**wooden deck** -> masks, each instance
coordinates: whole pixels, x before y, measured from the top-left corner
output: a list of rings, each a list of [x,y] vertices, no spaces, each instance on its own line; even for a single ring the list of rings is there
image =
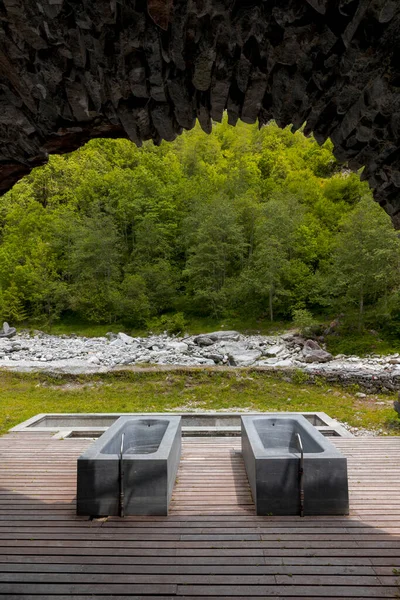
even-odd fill
[[[169,517],[93,520],[75,515],[76,457],[91,443],[80,439],[58,440],[42,433],[13,433],[0,438],[0,598],[15,599],[71,600],[124,598],[169,600],[178,597],[187,599],[256,598],[400,598],[400,438],[337,438],[332,441],[348,456],[351,497],[350,517],[256,517],[240,453],[240,440],[233,438],[184,438],[183,457]]]

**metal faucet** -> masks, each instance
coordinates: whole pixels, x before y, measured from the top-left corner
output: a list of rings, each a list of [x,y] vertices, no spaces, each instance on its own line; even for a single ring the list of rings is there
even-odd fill
[[[304,470],[304,465],[303,446],[300,434],[296,432],[295,436],[300,452],[299,475],[299,484],[300,506],[300,516],[303,517],[304,515],[304,486],[303,482]]]
[[[119,511],[120,517],[124,517],[124,480],[123,461],[124,439],[125,434],[122,432],[121,439],[120,455],[119,466],[119,480],[120,484],[119,505]]]

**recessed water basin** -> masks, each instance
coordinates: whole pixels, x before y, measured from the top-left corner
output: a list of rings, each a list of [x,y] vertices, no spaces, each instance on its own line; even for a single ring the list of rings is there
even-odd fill
[[[319,444],[314,435],[314,429],[311,433],[301,425],[301,419],[296,418],[284,417],[286,418],[274,417],[267,417],[257,418],[253,420],[254,426],[263,447],[268,453],[279,454],[298,454],[299,448],[296,438],[297,433],[301,434],[302,443],[305,454],[324,452],[324,448]]]
[[[197,436],[239,436],[241,432],[241,413],[206,412],[190,413],[185,412],[177,413],[77,413],[73,414],[61,413],[39,414],[14,427],[11,431],[22,431],[27,432],[31,431],[54,432],[56,436],[65,439],[73,437],[86,437],[86,433],[92,434],[96,432],[99,436],[121,416],[163,417],[170,416],[182,416],[182,435]],[[352,437],[351,433],[346,430],[336,421],[323,412],[310,413],[300,413],[326,436]],[[255,416],[261,416],[269,413],[249,413]]]

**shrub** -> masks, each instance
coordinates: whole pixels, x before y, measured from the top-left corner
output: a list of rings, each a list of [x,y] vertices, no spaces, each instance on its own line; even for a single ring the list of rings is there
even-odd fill
[[[159,317],[155,317],[146,321],[147,328],[151,331],[155,333],[161,333],[165,331],[170,335],[179,333],[183,334],[187,325],[185,317],[183,313],[180,312],[172,314],[165,314]]]
[[[293,324],[299,329],[302,335],[307,336],[312,335],[312,328],[315,327],[316,323],[310,311],[306,309],[294,309],[292,313]]]

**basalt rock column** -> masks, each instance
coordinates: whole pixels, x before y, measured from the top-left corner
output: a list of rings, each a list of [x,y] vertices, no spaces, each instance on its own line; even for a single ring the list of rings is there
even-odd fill
[[[76,0],[0,0],[0,191],[5,191],[33,167],[47,161],[48,154],[71,151],[93,137],[128,137],[139,145],[144,140],[172,140],[185,129],[191,129],[197,118],[205,131],[211,131],[212,120],[219,121],[225,109],[233,126],[239,118],[248,123],[258,120],[261,125],[274,118],[281,127],[292,124],[295,129],[306,123],[306,132],[313,132],[319,142],[332,137],[337,158],[347,162],[355,169],[365,166],[363,174],[374,189],[376,198],[396,221],[400,215],[400,4],[395,0]]]

